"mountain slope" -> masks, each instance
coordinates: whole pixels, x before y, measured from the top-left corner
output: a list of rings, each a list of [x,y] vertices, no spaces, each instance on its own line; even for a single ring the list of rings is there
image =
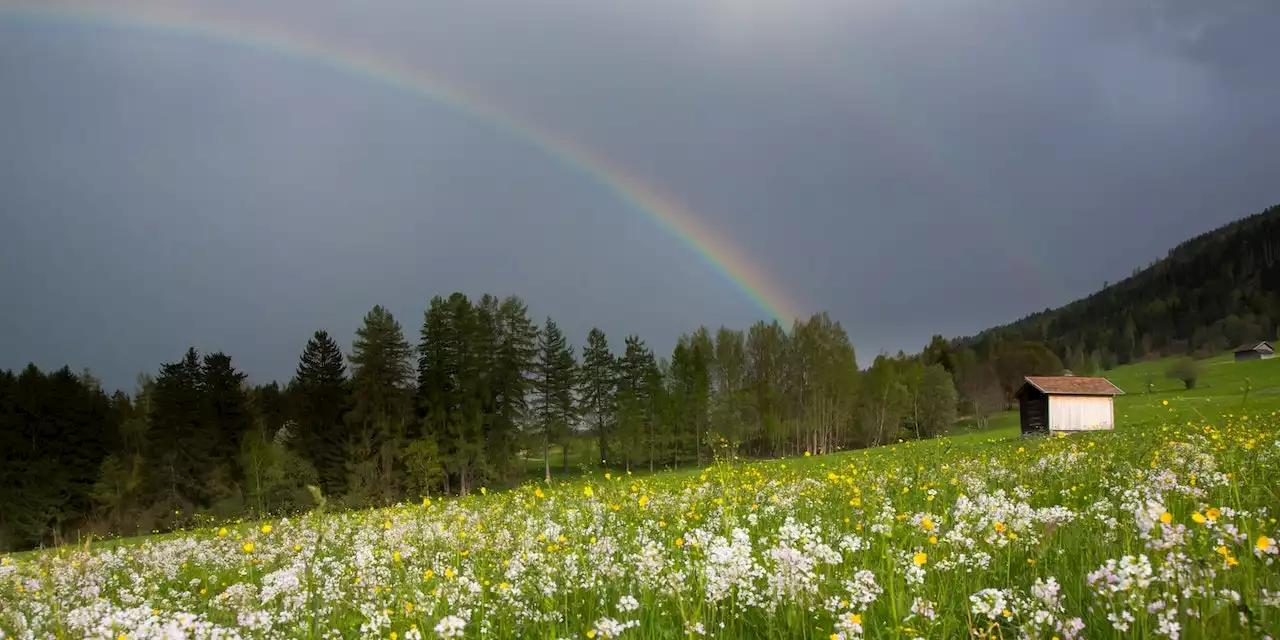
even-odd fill
[[[981,354],[991,353],[997,343],[1011,341],[1037,341],[1048,345],[1069,368],[1072,362],[1094,356],[1106,367],[1156,355],[1219,352],[1251,339],[1274,339],[1280,314],[1280,204],[1183,242],[1150,266],[1094,294],[1059,308],[1033,314],[1010,324],[996,327],[957,341]]]

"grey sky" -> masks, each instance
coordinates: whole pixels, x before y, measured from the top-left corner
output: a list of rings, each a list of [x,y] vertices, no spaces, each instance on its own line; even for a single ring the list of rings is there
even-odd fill
[[[1280,5],[1271,0],[1061,1],[983,0],[704,0],[485,2],[181,1],[187,12],[211,12],[426,69],[532,123],[567,136],[682,201],[788,290],[807,311],[827,310],[849,330],[863,364],[881,350],[916,350],[934,333],[965,334],[1082,296],[1150,261],[1189,236],[1279,202],[1275,149],[1280,142]],[[439,104],[318,64],[179,34],[62,20],[18,19],[0,12],[0,367],[87,365],[114,388],[181,355],[187,345],[227,351],[255,380],[288,379],[309,332],[326,327],[345,344],[370,305],[388,305],[415,341],[427,300],[454,290],[520,294],[538,317],[553,315],[578,346],[596,323],[620,346],[623,334],[638,333],[662,353],[698,324],[745,327],[765,313],[674,238],[609,194],[525,143]],[[118,5],[134,15],[155,14],[141,0]]]

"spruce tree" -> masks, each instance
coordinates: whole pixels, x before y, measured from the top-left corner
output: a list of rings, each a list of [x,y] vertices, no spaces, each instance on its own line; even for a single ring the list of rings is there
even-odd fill
[[[568,434],[574,419],[574,400],[573,396],[575,365],[572,350],[562,332],[551,318],[547,319],[538,341],[538,357],[535,369],[533,389],[536,426],[542,442],[545,480],[550,482],[550,468],[549,449],[552,442],[560,442],[564,448],[564,466],[567,467]]]
[[[201,390],[203,410],[199,426],[206,435],[201,439],[210,445],[206,457],[195,474],[202,482],[200,496],[207,505],[231,492],[239,479],[235,461],[240,451],[241,441],[253,425],[254,419],[244,384],[247,376],[233,367],[230,357],[220,351],[204,355],[201,366]]]
[[[486,441],[486,451],[498,475],[505,481],[511,482],[519,470],[516,465],[518,431],[528,409],[528,397],[537,349],[537,329],[528,315],[527,306],[519,297],[509,296],[502,301],[498,309],[498,344],[489,386],[492,397],[492,416]]]
[[[149,438],[151,482],[155,502],[164,506],[164,512],[187,509],[201,502],[204,486],[203,470],[209,466],[211,453],[216,445],[216,437],[203,428],[204,404],[203,373],[198,352],[190,347],[182,360],[162,365],[155,379],[152,393]]]
[[[350,356],[353,411],[348,415],[355,432],[348,459],[349,490],[355,489],[371,497],[377,496],[385,500],[397,499],[395,464],[404,437],[410,395],[407,387],[412,372],[409,362],[411,348],[405,340],[401,327],[392,314],[381,306],[375,306],[364,318],[363,324],[357,331]],[[352,488],[351,481],[359,485]]]
[[[616,421],[617,361],[611,352],[604,332],[594,326],[589,332],[586,346],[583,350],[579,382],[579,394],[584,415],[597,437],[601,464],[608,460],[608,442],[611,427]]]
[[[345,488],[345,454],[347,446],[347,429],[343,418],[349,408],[348,385],[343,355],[337,342],[325,330],[317,330],[308,341],[300,357],[292,386],[295,422],[299,432],[296,437],[300,451],[316,469],[322,489],[327,495],[341,494]]]

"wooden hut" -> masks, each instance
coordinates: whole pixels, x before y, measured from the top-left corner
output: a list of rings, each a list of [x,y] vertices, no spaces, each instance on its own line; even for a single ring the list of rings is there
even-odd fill
[[[1272,358],[1275,354],[1273,346],[1268,342],[1262,341],[1242,345],[1234,350],[1234,360],[1238,362],[1255,360],[1268,359]]]
[[[1091,430],[1111,430],[1114,426],[1114,396],[1124,393],[1106,378],[1064,376],[1028,376],[1015,395],[1019,402],[1022,436]]]

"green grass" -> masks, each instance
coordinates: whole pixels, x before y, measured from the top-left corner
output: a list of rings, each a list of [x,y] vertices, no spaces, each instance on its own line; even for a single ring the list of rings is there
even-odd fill
[[[1166,379],[1163,374],[1174,358],[1145,361],[1122,366],[1098,374],[1114,383],[1126,393],[1115,399],[1116,427],[1166,418],[1173,411],[1181,410],[1202,420],[1228,414],[1269,413],[1280,409],[1280,359],[1235,362],[1231,353],[1204,360],[1204,372],[1193,389],[1186,389],[1181,381]],[[1015,409],[991,416],[985,429],[976,429],[971,419],[960,420],[951,433],[953,439],[963,441],[1005,440],[1020,437],[1019,413]],[[1247,399],[1244,393],[1246,382],[1251,386]],[[1152,384],[1151,393],[1147,393],[1148,378]]]
[[[594,443],[588,439],[570,442],[571,477],[515,489],[367,511],[317,512],[302,517],[216,527],[0,557],[0,637],[154,637],[166,626],[200,637],[233,632],[244,638],[383,637],[409,640],[444,635],[451,620],[466,637],[608,638],[622,629],[621,638],[836,638],[1079,637],[1134,638],[1163,636],[1173,623],[1186,638],[1261,637],[1280,633],[1280,526],[1280,361],[1236,363],[1216,357],[1195,390],[1163,379],[1164,362],[1137,363],[1106,373],[1128,394],[1117,399],[1117,429],[1062,437],[1018,438],[1015,413],[998,415],[987,430],[866,450],[646,474],[594,468]],[[542,479],[541,456],[526,460],[531,478]],[[1156,374],[1153,394],[1144,393],[1147,373]],[[1244,379],[1254,386],[1245,403]]]
[[[452,615],[466,637],[606,638],[625,625],[621,638],[703,637],[742,638],[953,638],[971,635],[1070,639],[1079,623],[1087,637],[1146,638],[1176,622],[1184,638],[1257,637],[1280,632],[1280,555],[1274,552],[1280,497],[1280,419],[1250,404],[1248,417],[1235,409],[1224,383],[1190,393],[1173,390],[1129,402],[1130,417],[1114,430],[1066,437],[994,440],[984,433],[856,451],[643,475],[598,470],[570,481],[370,511],[331,513],[230,527],[224,536],[214,527],[81,550],[68,549],[0,558],[0,628],[6,636],[152,638],[163,625],[184,627],[198,638],[233,630],[242,637],[434,637]],[[1221,398],[1227,411],[1207,418],[1195,398]],[[1139,581],[1102,579],[1127,569],[1140,572]],[[1123,630],[1107,615],[1133,617]]]

